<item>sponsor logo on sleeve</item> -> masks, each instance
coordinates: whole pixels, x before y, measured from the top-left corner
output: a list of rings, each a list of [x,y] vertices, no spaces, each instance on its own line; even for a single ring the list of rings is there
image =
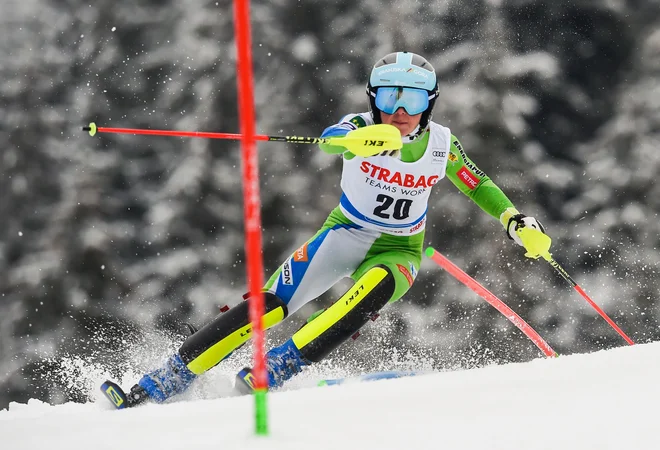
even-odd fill
[[[293,258],[294,262],[308,262],[307,243],[306,243],[303,245],[294,252]]]
[[[352,124],[359,128],[367,126],[365,121],[360,115],[353,117],[350,121]]]
[[[471,173],[465,165],[457,173],[459,178],[468,188],[472,190],[476,188],[477,184],[479,183],[479,179],[472,172]]]
[[[458,161],[458,158],[454,153],[450,152],[448,156],[449,161],[452,163],[454,163]]]
[[[409,269],[402,265],[398,264],[396,264],[398,269],[406,278],[409,284],[409,286],[412,286],[414,279],[409,270]]]
[[[282,269],[281,275],[282,283],[285,285],[293,285],[293,275],[291,267],[290,260],[288,260],[283,264]]]
[[[462,147],[460,143],[457,140],[453,143],[459,152],[465,166],[475,175],[481,177],[485,176],[485,173],[478,168],[467,156]]]

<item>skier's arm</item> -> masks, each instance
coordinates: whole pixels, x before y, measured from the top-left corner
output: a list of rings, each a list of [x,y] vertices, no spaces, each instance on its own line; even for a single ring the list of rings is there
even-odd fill
[[[481,170],[470,160],[464,151],[458,139],[452,135],[451,144],[446,173],[450,181],[463,193],[476,203],[480,208],[493,217],[499,220],[502,214],[509,208],[514,208],[513,204],[500,188]]]
[[[322,138],[333,137],[339,137],[344,136],[349,132],[372,124],[367,122],[363,116],[359,114],[350,114],[343,117],[340,122],[325,129],[321,135]],[[331,154],[343,154],[346,159],[351,159],[355,156],[352,152],[347,151],[345,147],[341,146],[325,144],[319,144],[319,147],[325,152]]]
[[[509,237],[521,246],[525,246],[516,231],[521,227],[528,227],[538,229],[545,234],[545,229],[535,218],[526,216],[518,211],[513,204],[499,187],[482,171],[470,160],[464,151],[458,139],[452,135],[452,142],[446,172],[447,176],[458,189],[474,201],[484,211],[500,221]]]
[[[345,124],[339,123],[340,124],[333,125],[325,129],[321,135],[322,138],[335,137],[341,137],[345,136],[348,132],[356,128],[351,128]],[[326,144],[319,144],[319,147],[325,152],[329,154],[342,154],[348,151],[346,148],[342,146]]]

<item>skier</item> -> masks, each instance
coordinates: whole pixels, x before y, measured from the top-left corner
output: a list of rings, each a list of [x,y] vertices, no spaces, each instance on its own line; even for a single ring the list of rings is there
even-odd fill
[[[313,316],[287,341],[266,353],[269,389],[278,388],[309,364],[320,361],[356,332],[384,306],[399,299],[411,288],[420,267],[429,196],[433,187],[445,177],[487,213],[500,221],[511,240],[525,246],[515,231],[521,227],[531,227],[546,232],[537,220],[520,213],[497,185],[468,158],[459,141],[446,127],[431,121],[431,114],[439,92],[434,69],[426,59],[409,51],[387,54],[374,65],[367,86],[370,112],[346,115],[340,122],[325,129],[321,137],[343,137],[357,129],[377,124],[391,124],[400,131],[404,147],[367,157],[356,156],[340,146],[321,144],[323,152],[342,155],[341,200],[318,232],[294,252],[271,277],[264,287],[265,307],[264,328],[270,328],[325,292],[344,277],[351,277],[355,282],[349,290],[328,308]],[[162,367],[148,373],[126,394],[114,383],[108,382],[101,387],[117,407],[135,406],[146,400],[161,402],[183,391],[200,375],[216,365],[249,339],[251,325],[248,316],[248,302],[243,302],[216,318],[186,339],[177,353],[171,356]],[[248,367],[237,375],[237,388],[249,391],[253,378]]]

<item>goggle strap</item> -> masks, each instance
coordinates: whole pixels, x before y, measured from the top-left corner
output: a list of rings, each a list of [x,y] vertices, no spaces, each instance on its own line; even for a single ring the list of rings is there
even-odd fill
[[[437,97],[438,94],[437,94],[435,90],[433,91],[425,91],[428,93],[428,97],[429,101],[432,100]],[[377,94],[376,88],[367,88],[367,92],[368,92],[370,96],[375,98]],[[385,87],[387,86],[382,86]]]

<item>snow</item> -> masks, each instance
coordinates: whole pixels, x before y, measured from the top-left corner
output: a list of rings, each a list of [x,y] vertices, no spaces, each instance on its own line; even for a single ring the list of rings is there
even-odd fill
[[[129,410],[115,411],[105,401],[83,404],[69,403],[52,406],[36,400],[24,404],[12,403],[0,413],[1,448],[14,450],[25,449],[72,450],[77,449],[266,449],[273,450],[350,449],[371,450],[394,449],[570,449],[651,449],[657,446],[657,421],[655,411],[659,402],[660,343],[650,343],[585,354],[459,371],[426,374],[415,377],[318,387],[310,379],[298,389],[268,394],[270,434],[266,436],[254,436],[253,397],[235,397],[200,400],[183,400],[161,405],[150,404]]]

